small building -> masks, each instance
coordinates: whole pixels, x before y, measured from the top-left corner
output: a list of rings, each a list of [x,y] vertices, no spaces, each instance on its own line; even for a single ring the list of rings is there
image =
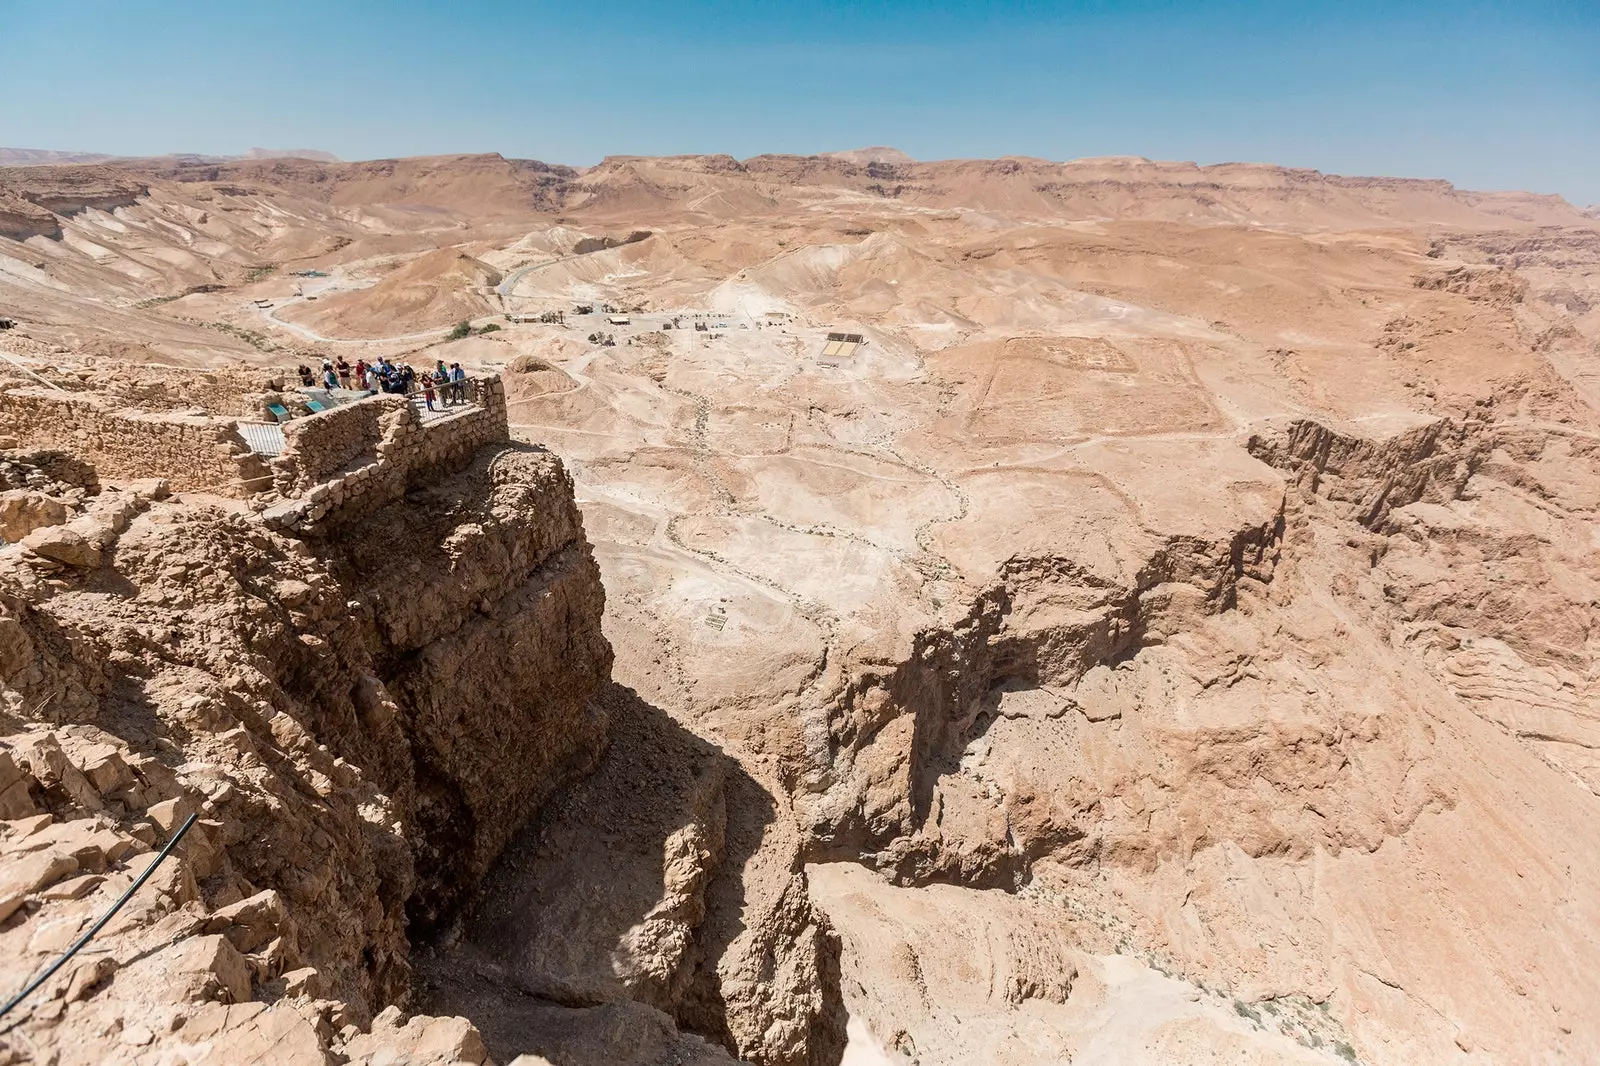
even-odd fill
[[[631,324],[631,319],[625,315],[610,315],[607,319],[608,324],[616,326],[625,326]]]
[[[864,343],[863,334],[855,333],[829,332],[825,346],[821,354],[825,358],[848,358],[852,356],[860,345]]]

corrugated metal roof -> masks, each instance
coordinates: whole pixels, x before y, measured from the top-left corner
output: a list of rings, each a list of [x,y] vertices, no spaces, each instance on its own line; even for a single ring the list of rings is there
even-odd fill
[[[240,433],[252,452],[260,455],[277,456],[283,452],[285,444],[281,427],[276,424],[241,422],[236,424]]]

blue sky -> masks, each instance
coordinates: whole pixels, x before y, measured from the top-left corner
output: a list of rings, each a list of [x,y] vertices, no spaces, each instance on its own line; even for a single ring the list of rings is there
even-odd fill
[[[1122,154],[1206,162],[1257,160],[1345,173],[1447,178],[1466,188],[1555,191],[1580,204],[1600,203],[1600,0],[1506,2],[1193,0],[1187,3],[711,2],[377,2],[373,0],[93,3],[0,0],[0,145],[141,154],[181,151],[236,153],[252,146],[325,148],[347,159],[478,150],[585,165],[609,154],[812,152],[887,143],[923,159],[1025,155],[1056,159]]]

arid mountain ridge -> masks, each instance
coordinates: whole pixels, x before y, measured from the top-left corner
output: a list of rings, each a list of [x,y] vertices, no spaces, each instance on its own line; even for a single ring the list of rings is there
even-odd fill
[[[0,147],[0,166],[21,166],[101,163],[144,158],[183,158],[198,161],[217,162],[286,157],[313,159],[326,162],[338,162],[339,158],[331,153],[315,149],[278,149],[252,148],[239,155],[209,155],[197,153],[171,153],[161,156],[136,157],[103,153]]]
[[[1503,218],[1505,225],[1573,224],[1584,220],[1585,214],[1554,194],[1466,191],[1444,180],[1345,176],[1264,164],[1228,163],[1205,166],[1122,157],[1055,162],[1032,158],[888,162],[845,152],[823,156],[761,155],[741,161],[725,154],[664,157],[612,156],[587,169],[486,154],[343,162],[287,157],[222,161],[185,156],[106,161],[25,173],[0,171],[0,197],[70,210],[126,197],[142,180],[258,182],[328,203],[373,203],[374,184],[386,183],[383,202],[415,202],[466,211],[511,213],[579,208],[617,211],[676,200],[711,183],[781,194],[789,187],[816,185],[927,206],[1076,213],[1109,218],[1157,218],[1224,222],[1253,221],[1330,228],[1368,227],[1402,215],[1408,224],[1463,225]]]

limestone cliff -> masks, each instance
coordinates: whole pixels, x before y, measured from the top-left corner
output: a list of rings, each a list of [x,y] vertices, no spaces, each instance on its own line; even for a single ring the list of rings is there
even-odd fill
[[[111,900],[190,810],[202,815],[178,853],[83,956],[25,1005],[11,1047],[60,1062],[108,1062],[106,1045],[84,1043],[81,1033],[120,1033],[128,1062],[152,1048],[190,1047],[191,1061],[246,1061],[274,1046],[273,1062],[322,1062],[326,1055],[398,1054],[426,1036],[467,1061],[482,1061],[482,1047],[466,1022],[404,1026],[387,1014],[372,1037],[359,1035],[379,1006],[407,1000],[410,938],[455,910],[511,836],[559,786],[598,760],[605,743],[605,714],[593,698],[610,671],[611,651],[599,628],[604,596],[566,473],[552,454],[504,443],[482,449],[461,470],[411,485],[406,495],[364,516],[335,541],[306,541],[279,534],[230,501],[164,498],[160,485],[108,486],[96,493],[36,476],[33,491],[90,524],[85,535],[36,530],[28,544],[0,549],[0,752],[3,985],[18,988]]]
[[[1536,858],[1579,854],[1597,840],[1587,807],[1597,786],[1592,700],[1595,571],[1591,534],[1597,452],[1592,431],[1555,418],[1567,411],[1521,382],[1457,418],[1427,420],[1384,436],[1355,434],[1303,419],[1263,427],[1244,443],[1285,478],[1277,511],[1223,539],[1175,538],[1113,576],[1072,555],[1014,559],[953,623],[923,630],[897,656],[859,665],[828,711],[827,755],[814,766],[799,804],[814,832],[812,886],[843,931],[856,1012],[905,1055],[954,1062],[1003,1046],[1009,1061],[1045,1062],[1085,1051],[1118,1027],[1084,1013],[1116,987],[1151,1004],[1183,992],[1166,978],[1187,977],[1190,1001],[1226,988],[1245,1027],[1235,1036],[1194,1015],[1192,1034],[1124,1035],[1158,1061],[1197,1061],[1196,1045],[1230,1046],[1231,1061],[1315,1061],[1314,1049],[1362,1047],[1362,1061],[1417,1062],[1480,1053],[1493,1061],[1541,1061],[1505,1033],[1531,1034],[1565,1054],[1596,1038],[1580,1004],[1594,1000],[1595,982],[1568,954],[1595,916],[1596,876],[1579,863]],[[1502,911],[1504,885],[1484,863],[1483,846],[1514,868],[1523,904]],[[1162,978],[1109,970],[1089,952],[1136,956]],[[1021,1000],[1031,1001],[1026,1045],[1006,1018]],[[952,948],[945,928],[980,912],[986,917]],[[1257,1029],[1300,1045],[1249,1045]],[[897,888],[838,860],[876,865]],[[929,999],[946,1011],[906,1024]],[[1530,1002],[1529,986],[1551,988],[1548,1002]]]

